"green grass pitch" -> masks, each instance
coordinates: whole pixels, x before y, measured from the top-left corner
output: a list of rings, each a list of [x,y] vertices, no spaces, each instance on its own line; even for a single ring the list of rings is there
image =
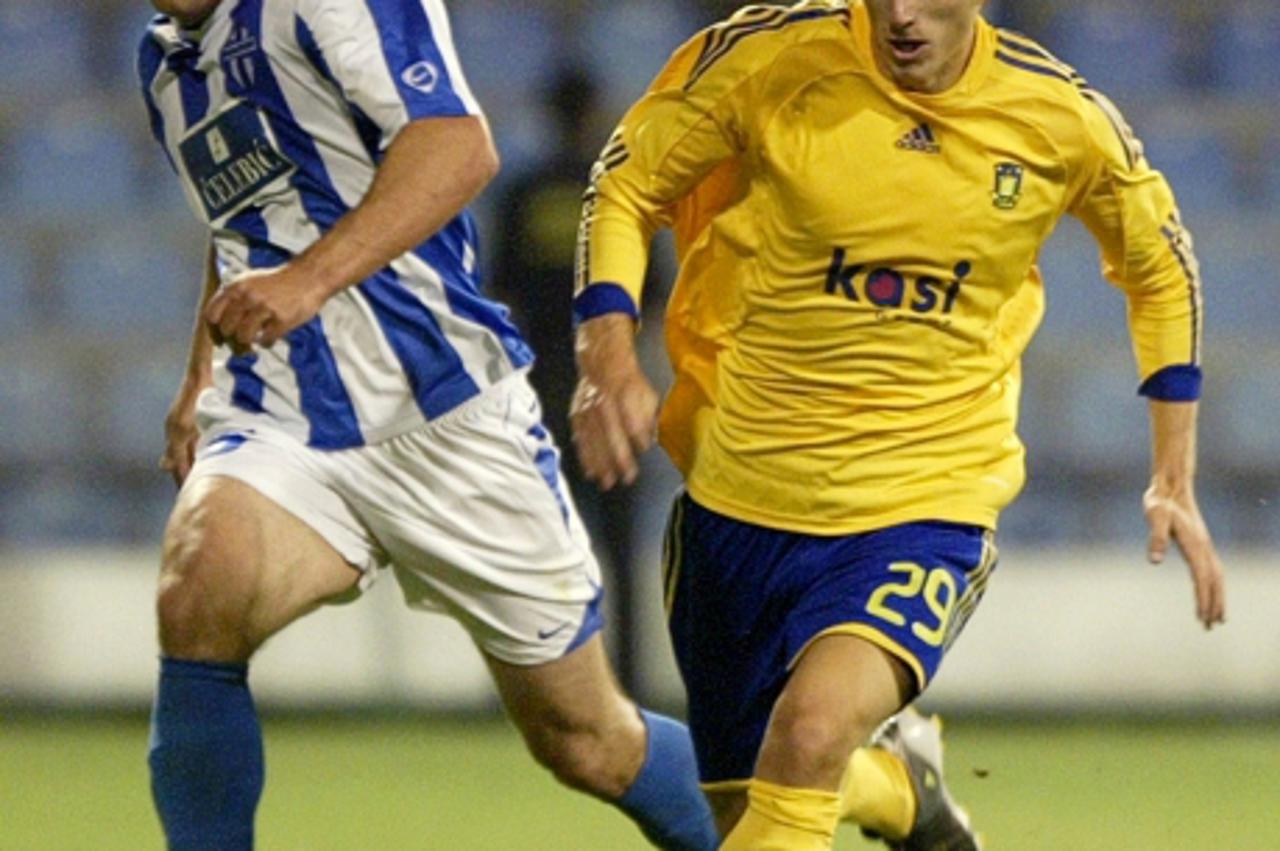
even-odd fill
[[[1274,851],[1280,848],[1280,726],[1210,719],[1142,723],[1124,720],[1044,722],[951,719],[947,727],[949,780],[957,796],[968,804],[992,851]],[[647,847],[625,819],[606,806],[561,789],[526,756],[513,729],[499,721],[330,717],[267,719],[268,786],[258,819],[259,848],[263,851],[398,851],[402,849],[558,851],[639,851]],[[144,851],[163,848],[146,791],[145,720],[13,714],[0,719],[0,850],[11,851]],[[876,847],[845,827],[836,848],[854,851]]]

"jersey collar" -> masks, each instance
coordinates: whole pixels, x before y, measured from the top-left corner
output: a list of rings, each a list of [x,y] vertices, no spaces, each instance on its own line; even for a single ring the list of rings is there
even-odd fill
[[[153,18],[149,27],[150,34],[163,50],[167,67],[176,74],[194,70],[207,74],[218,61],[216,52],[203,51],[202,46],[210,37],[215,27],[228,27],[228,18],[224,10],[231,4],[221,3],[195,28],[185,28],[174,18],[160,14]]]

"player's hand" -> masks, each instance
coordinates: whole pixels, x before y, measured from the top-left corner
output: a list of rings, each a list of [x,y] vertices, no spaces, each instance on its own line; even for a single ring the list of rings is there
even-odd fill
[[[324,300],[308,277],[289,264],[275,269],[252,271],[233,280],[216,293],[205,308],[204,317],[215,343],[230,345],[239,354],[255,345],[270,346],[290,331],[306,323],[318,313]]]
[[[1180,488],[1175,491],[1154,481],[1144,494],[1143,505],[1150,532],[1147,558],[1156,565],[1164,561],[1171,539],[1182,553],[1191,574],[1195,595],[1197,617],[1206,629],[1225,622],[1225,594],[1224,571],[1205,521],[1202,516],[1193,492],[1190,488]]]
[[[160,468],[170,473],[179,488],[185,480],[194,462],[195,450],[199,438],[195,418],[195,404],[199,395],[212,381],[206,376],[199,379],[187,378],[180,387],[165,419],[165,447],[159,462]]]
[[[585,322],[579,330],[578,356],[581,375],[570,405],[570,419],[574,441],[585,476],[606,491],[621,483],[629,485],[634,482],[639,471],[638,456],[652,446],[656,437],[658,395],[639,366],[634,349],[634,321],[622,314],[610,314]]]

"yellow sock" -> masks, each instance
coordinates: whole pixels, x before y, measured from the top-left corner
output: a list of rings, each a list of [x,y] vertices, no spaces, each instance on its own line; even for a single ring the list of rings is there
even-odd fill
[[[854,822],[888,840],[899,840],[905,838],[914,824],[917,806],[916,795],[906,765],[895,755],[881,748],[863,747],[854,752],[841,784],[841,819]]]
[[[840,796],[834,792],[783,786],[752,778],[748,787],[748,809],[720,847],[720,851],[830,851],[840,816]]]

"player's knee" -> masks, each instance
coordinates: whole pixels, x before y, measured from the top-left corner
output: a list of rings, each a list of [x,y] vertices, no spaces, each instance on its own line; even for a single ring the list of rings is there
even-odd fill
[[[638,729],[607,730],[594,727],[580,727],[572,729],[561,727],[546,729],[530,739],[530,747],[537,761],[553,773],[558,781],[571,788],[611,800],[619,798],[629,787],[643,759],[645,743],[642,724]]]
[[[252,652],[252,645],[245,633],[244,606],[238,604],[236,590],[217,580],[220,573],[217,555],[195,535],[171,528],[166,535],[162,566],[156,600],[158,628],[161,651],[166,655],[178,658],[211,661],[245,661]]]
[[[815,779],[841,776],[852,752],[860,740],[856,723],[851,727],[847,719],[819,711],[794,711],[775,714],[769,734],[771,741],[771,760],[785,768],[787,776],[809,775]]]

